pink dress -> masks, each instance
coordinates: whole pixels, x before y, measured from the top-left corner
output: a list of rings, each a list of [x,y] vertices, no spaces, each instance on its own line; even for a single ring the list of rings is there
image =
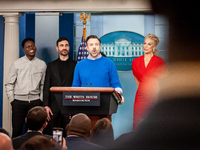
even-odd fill
[[[134,115],[133,122],[133,130],[135,130],[139,123],[143,118],[146,113],[151,106],[154,101],[155,101],[155,97],[159,86],[159,79],[163,77],[166,73],[167,67],[166,69],[166,64],[163,59],[157,56],[153,55],[153,56],[149,62],[149,63],[146,68],[145,66],[144,59],[144,55],[134,59],[132,63],[132,67],[133,75],[138,79],[139,83],[139,85],[136,93],[134,105],[134,112],[133,117]]]

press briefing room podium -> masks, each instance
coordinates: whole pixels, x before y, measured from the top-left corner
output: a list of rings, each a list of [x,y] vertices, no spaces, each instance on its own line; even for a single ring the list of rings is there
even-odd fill
[[[110,120],[112,114],[117,112],[118,104],[114,88],[110,88],[90,87],[51,87],[50,90],[52,92],[56,92],[55,97],[59,99],[61,98],[60,95],[62,95],[62,104],[64,107],[64,113],[67,114],[72,114],[82,113],[87,114],[90,118],[92,123],[92,127],[93,127],[97,120],[106,117]]]

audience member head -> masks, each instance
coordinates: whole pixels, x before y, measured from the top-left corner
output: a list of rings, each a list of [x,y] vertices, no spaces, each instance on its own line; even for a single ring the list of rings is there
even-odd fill
[[[21,150],[62,150],[62,147],[57,143],[53,141],[51,141],[47,138],[41,135],[38,135],[34,136],[28,140],[24,143],[23,144],[20,149]]]
[[[10,136],[9,132],[2,128],[0,128],[0,133],[3,133],[9,136],[10,138]]]
[[[42,128],[42,132],[45,127],[46,127],[47,123],[47,113],[45,108],[40,106],[37,106],[33,108],[28,111],[26,119],[27,126],[29,130],[41,130]]]
[[[90,118],[86,115],[82,113],[81,113],[74,115],[70,121],[66,128],[67,134],[67,136],[72,135],[74,135],[82,137],[87,140],[90,135],[91,127],[91,122]]]
[[[170,62],[185,61],[199,61],[200,59],[199,43],[200,37],[200,32],[199,28],[200,24],[200,20],[198,19],[200,12],[198,1],[185,0],[180,3],[180,1],[176,0],[150,0],[153,10],[156,14],[162,15],[166,17],[169,23],[169,60]]]
[[[108,146],[109,143],[114,141],[114,137],[113,128],[110,120],[106,118],[101,118],[103,119],[98,120],[94,126],[92,130],[91,139],[92,142],[96,144],[104,146]]]
[[[10,137],[7,135],[3,133],[0,133],[0,150],[13,150],[12,142]]]

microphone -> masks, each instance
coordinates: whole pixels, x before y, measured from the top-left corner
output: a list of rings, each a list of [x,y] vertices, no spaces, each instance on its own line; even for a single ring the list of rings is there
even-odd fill
[[[87,84],[87,82],[85,85],[86,88]]]

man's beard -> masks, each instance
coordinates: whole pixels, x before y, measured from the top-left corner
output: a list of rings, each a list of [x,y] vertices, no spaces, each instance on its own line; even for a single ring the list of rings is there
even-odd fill
[[[59,52],[59,54],[63,56],[67,56],[69,53],[69,51],[65,49]],[[63,53],[63,51],[67,51],[67,53]]]
[[[91,57],[95,58],[99,56],[100,52],[96,54],[95,55],[91,53],[90,54]]]

